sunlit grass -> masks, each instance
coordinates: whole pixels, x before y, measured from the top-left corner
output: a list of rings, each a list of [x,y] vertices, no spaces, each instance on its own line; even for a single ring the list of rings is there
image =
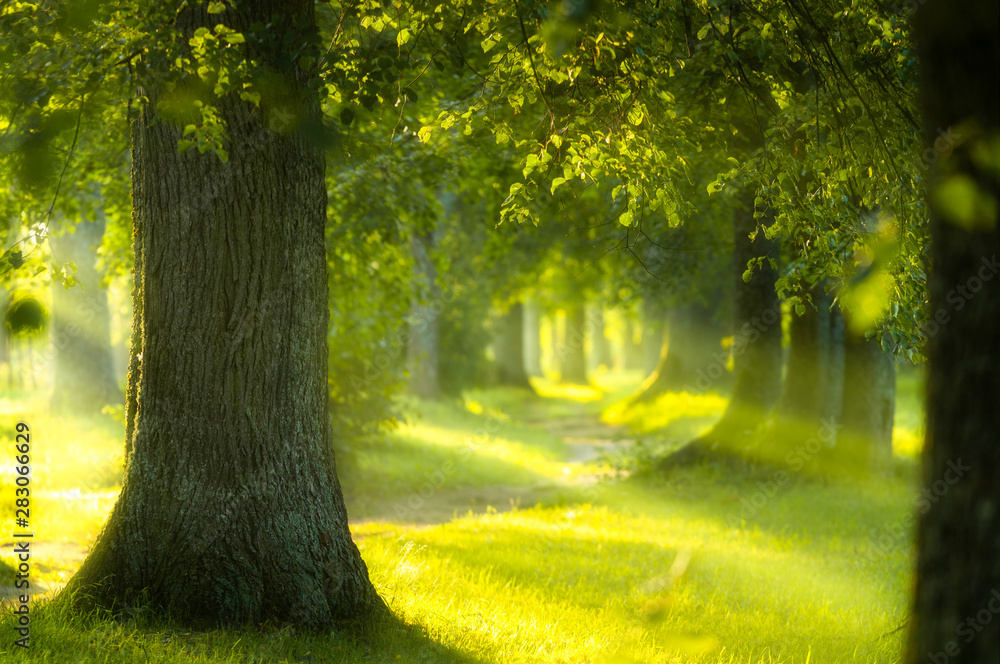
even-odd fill
[[[408,404],[406,423],[383,441],[355,451],[355,466],[342,469],[352,515],[365,497],[404,495],[440,470],[442,494],[464,486],[558,485],[566,487],[535,507],[461,517],[438,525],[416,526],[398,521],[391,512],[351,527],[380,594],[413,631],[387,630],[367,640],[340,633],[306,636],[277,626],[246,630],[197,632],[166,625],[68,618],[36,605],[31,658],[41,661],[302,662],[636,663],[685,662],[760,664],[775,662],[898,662],[904,631],[894,632],[906,613],[912,559],[907,517],[912,504],[912,488],[899,479],[862,487],[797,480],[774,488],[769,475],[738,475],[709,464],[668,480],[575,483],[600,466],[568,462],[569,446],[551,428],[562,418],[598,427],[602,408],[607,420],[637,428],[679,428],[713,419],[726,404],[718,396],[665,395],[647,408],[614,418],[606,408],[627,396],[629,385],[610,374],[598,377],[597,399],[577,400],[572,390],[542,400],[518,390],[481,390],[452,401]],[[56,590],[74,570],[93,541],[117,494],[120,470],[99,482],[86,479],[121,461],[121,425],[104,417],[77,423],[29,413],[38,456],[36,581]],[[26,402],[14,399],[0,421],[6,437]],[[9,616],[0,619],[0,652],[11,653]],[[0,486],[2,509],[7,510],[11,486]],[[897,431],[901,418],[920,416],[897,408]]]
[[[686,392],[666,392],[650,402],[632,404],[628,401],[619,402],[606,409],[601,417],[606,423],[626,425],[637,431],[646,432],[663,429],[680,420],[704,419],[711,420],[716,419],[722,415],[728,402],[726,398],[715,393],[693,394]]]

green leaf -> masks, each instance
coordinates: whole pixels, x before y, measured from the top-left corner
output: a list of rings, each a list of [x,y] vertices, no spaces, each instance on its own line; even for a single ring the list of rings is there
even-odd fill
[[[637,126],[641,124],[644,118],[644,114],[642,109],[637,105],[631,108],[628,113],[628,119],[633,125]]]
[[[397,33],[396,40],[397,45],[401,46],[407,43],[410,39],[411,35],[408,29],[404,28]]]
[[[341,110],[339,118],[342,124],[349,126],[353,121],[355,117],[355,109],[351,106],[346,106]],[[429,129],[427,126],[421,130],[425,129]]]
[[[557,177],[552,180],[550,189],[550,193],[554,193],[557,188],[566,182],[566,178],[562,177]]]
[[[215,14],[222,13],[225,9],[225,3],[216,1],[213,0],[208,3],[207,13],[211,14]]]

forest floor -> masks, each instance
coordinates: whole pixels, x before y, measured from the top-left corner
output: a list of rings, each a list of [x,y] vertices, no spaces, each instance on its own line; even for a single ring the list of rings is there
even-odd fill
[[[519,390],[482,390],[434,403],[406,402],[404,422],[380,441],[341,452],[339,464],[354,536],[380,593],[407,628],[360,639],[344,634],[302,635],[277,627],[199,632],[163,625],[103,622],[47,613],[44,602],[36,606],[30,659],[39,661],[282,662],[652,663],[657,662],[898,662],[912,567],[910,523],[921,422],[914,376],[901,376],[896,421],[896,471],[877,483],[840,483],[803,478],[779,485],[769,471],[736,472],[710,463],[666,478],[632,474],[651,449],[676,446],[711,425],[726,403],[722,395],[667,394],[648,407],[627,410],[623,405],[638,377],[600,373],[592,386],[562,386],[538,380],[535,395]],[[58,589],[78,567],[120,491],[121,426],[107,416],[81,424],[45,415],[41,396],[0,396],[0,428],[9,439],[18,414],[32,413],[38,490],[31,511],[38,515],[33,562],[41,595]],[[12,651],[13,630],[7,611],[0,619],[0,653]],[[0,511],[12,512],[12,486],[0,485]],[[1,542],[10,543],[11,522],[3,520]],[[13,563],[11,546],[3,545],[0,558]]]

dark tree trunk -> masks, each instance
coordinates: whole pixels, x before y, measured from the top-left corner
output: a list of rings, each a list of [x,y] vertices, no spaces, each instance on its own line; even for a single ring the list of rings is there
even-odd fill
[[[839,427],[844,375],[843,319],[838,309],[831,310],[832,299],[820,285],[811,291],[812,305],[806,304],[803,314],[792,313],[789,325],[790,342],[781,396],[775,407],[774,427],[765,437],[767,445],[761,445],[760,452],[770,462],[780,466],[789,465],[795,470],[828,474],[831,470],[830,463],[837,457],[831,450],[835,445]]]
[[[770,260],[777,261],[779,252],[775,242],[766,238],[763,228],[758,229],[753,214],[754,191],[747,191],[743,203],[734,211],[734,250],[735,284],[734,330],[735,380],[729,404],[720,421],[707,433],[664,460],[664,467],[696,461],[707,454],[746,456],[749,452],[749,446],[758,427],[766,420],[780,394],[782,365],[781,342],[781,310],[775,287],[777,269],[771,265]],[[755,268],[748,282],[743,277],[749,262],[757,258],[764,258],[763,262]],[[716,367],[707,374],[723,375],[722,367]],[[756,228],[758,232],[752,241],[749,236]]]
[[[523,306],[519,301],[510,306],[507,312],[498,317],[496,324],[496,333],[494,339],[494,347],[497,370],[497,382],[501,385],[532,389],[525,367],[524,342]]]
[[[436,267],[431,254],[434,242],[432,233],[418,233],[411,235],[411,248],[414,260],[414,274],[416,290],[411,308],[411,319],[408,352],[408,364],[410,375],[410,389],[416,396],[426,399],[437,399],[440,395],[439,367],[440,363],[440,333],[439,329],[440,307],[440,295]]]
[[[712,310],[704,304],[692,304],[672,308],[668,315],[666,348],[657,370],[645,381],[632,402],[643,403],[654,400],[665,392],[682,390],[702,392],[712,385],[717,385],[725,376],[725,354],[721,346],[722,331],[716,322]]]
[[[906,662],[939,661],[981,663],[1000,661],[1000,641],[997,637],[997,611],[1000,606],[1000,504],[996,487],[1000,469],[1000,325],[1000,229],[997,217],[1000,187],[995,166],[996,142],[1000,132],[1000,87],[996,78],[1000,60],[1000,5],[993,0],[966,1],[951,3],[926,3],[918,7],[913,22],[920,63],[925,147],[939,158],[930,193],[931,239],[930,312],[944,321],[930,338],[927,398],[927,433],[922,462],[922,489],[918,507],[916,587]],[[937,183],[958,177],[974,186],[983,202],[973,205],[963,193],[966,205],[946,205],[955,198],[937,199]]]
[[[881,349],[877,340],[860,338],[849,335],[845,341],[842,413],[834,469],[848,475],[875,476],[885,473],[889,469],[892,459],[892,439],[895,399],[895,365],[892,356]]]
[[[524,303],[524,328],[523,332],[524,344],[524,363],[527,373],[532,376],[539,376],[543,375],[541,363],[541,335],[540,331],[541,321],[541,313],[537,302],[530,300]]]
[[[266,97],[259,109],[229,96],[216,102],[228,127],[228,163],[194,150],[177,153],[182,127],[158,115],[156,88],[133,126],[134,320],[126,414],[125,485],[102,534],[68,589],[79,600],[118,610],[147,602],[183,624],[287,623],[329,630],[337,621],[380,612],[382,606],[351,536],[334,460],[327,391],[328,300],[324,232],[327,205],[324,154],[304,127],[316,126],[320,106],[307,86],[305,70],[272,52],[258,50],[252,55],[282,75],[270,82],[283,88],[280,98]],[[301,30],[315,25],[312,3],[249,1],[210,17],[199,7],[178,13],[178,26],[185,35],[224,16],[235,30],[249,31],[251,24],[272,22],[275,33],[305,40]]]
[[[64,232],[51,235],[49,239],[55,259],[60,262],[74,262],[77,267],[75,277],[79,285],[68,289],[57,283],[53,287],[51,339],[54,351],[53,391],[50,404],[54,412],[98,413],[106,404],[119,403],[124,399],[118,386],[110,342],[108,292],[101,285],[101,276],[95,266],[95,247],[100,244],[104,231],[104,217],[100,214],[96,220],[77,222],[74,233]]]
[[[567,307],[565,339],[559,350],[559,359],[562,369],[560,378],[562,383],[587,384],[585,343],[586,337],[586,323],[585,308],[581,303]]]
[[[591,317],[592,343],[592,356],[590,359],[595,370],[603,366],[608,369],[613,368],[613,359],[609,342],[606,336],[606,329],[604,311],[600,303],[593,304]]]

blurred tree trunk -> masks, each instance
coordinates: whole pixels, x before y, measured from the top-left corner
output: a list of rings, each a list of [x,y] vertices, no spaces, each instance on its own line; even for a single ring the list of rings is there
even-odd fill
[[[587,384],[585,343],[586,337],[586,318],[584,304],[574,304],[567,307],[566,312],[566,328],[565,339],[559,350],[559,356],[562,369],[560,378],[561,382],[583,384]]]
[[[705,304],[697,303],[673,307],[668,314],[666,345],[660,363],[655,372],[648,377],[632,401],[634,403],[643,403],[651,401],[668,391],[705,391],[711,385],[727,377],[728,373],[725,369],[725,355],[721,346],[722,331],[716,322],[713,311]]]
[[[497,370],[497,382],[501,385],[532,389],[527,373],[525,369],[523,307],[522,303],[516,302],[509,306],[509,310],[497,318],[494,342]]]
[[[891,355],[881,349],[876,339],[866,339],[848,335],[845,341],[843,392],[841,426],[837,448],[838,466],[842,466],[846,474],[865,476],[879,475],[890,469],[892,457],[892,439],[895,399],[895,364]]]
[[[660,304],[649,300],[644,300],[642,311],[642,337],[641,341],[643,357],[643,370],[647,376],[652,375],[660,365],[666,350],[666,332],[667,328],[666,321],[666,312]]]
[[[608,369],[613,368],[613,359],[609,342],[606,335],[606,325],[604,311],[602,304],[598,302],[591,305],[591,313],[590,320],[592,332],[592,353],[590,359],[592,367],[595,370],[603,366]]]
[[[440,293],[437,281],[437,271],[431,254],[434,244],[433,232],[414,232],[411,237],[411,249],[414,260],[414,278],[416,286],[411,311],[410,332],[408,350],[408,365],[410,376],[410,389],[413,394],[424,399],[437,399],[440,395],[439,367],[440,363],[440,333],[439,329]]]
[[[790,341],[781,396],[775,407],[774,427],[766,436],[767,444],[762,446],[761,453],[769,462],[783,466],[787,464],[797,471],[829,473],[831,461],[841,464],[845,461],[832,452],[840,425],[841,407],[844,379],[844,353],[843,320],[838,309],[831,309],[832,299],[819,284],[810,293],[812,304],[805,304],[802,315],[792,311],[789,323]]]
[[[639,370],[644,368],[642,349],[642,343],[635,338],[641,333],[641,326],[638,330],[634,319],[631,314],[626,314],[625,319],[624,344],[623,355],[624,353],[624,370]]]
[[[104,215],[99,213],[94,220],[77,222],[74,232],[69,232],[64,222],[49,238],[55,261],[73,262],[78,266],[74,275],[79,284],[68,289],[57,283],[53,285],[51,337],[54,351],[53,364],[53,389],[50,404],[54,412],[99,413],[104,405],[122,402],[123,398],[118,386],[110,342],[110,316],[107,293],[101,284],[101,276],[95,265],[95,249],[101,242],[104,232]]]
[[[64,594],[68,601],[122,612],[144,604],[185,625],[290,624],[328,631],[344,621],[384,611],[351,536],[334,460],[327,387],[327,330],[329,317],[324,233],[327,207],[324,153],[307,127],[318,125],[320,108],[302,69],[261,42],[257,56],[276,69],[274,84],[284,86],[280,100],[266,96],[259,108],[231,96],[215,100],[228,129],[226,164],[212,153],[177,152],[182,127],[157,115],[161,88],[147,80],[149,100],[133,124],[134,324],[126,407],[125,481],[120,496],[99,539]],[[252,0],[228,7],[223,17],[237,31],[272,20],[275,33],[294,39],[315,24],[312,2]],[[216,25],[221,17],[195,5],[176,13],[176,27],[188,38],[199,27]]]
[[[664,460],[663,467],[693,462],[707,454],[744,455],[756,430],[768,417],[781,392],[782,352],[781,307],[775,288],[778,271],[769,261],[777,261],[779,253],[776,243],[768,239],[753,217],[754,191],[749,189],[743,195],[743,202],[734,213],[734,249],[735,283],[734,332],[735,380],[729,404],[720,421],[707,433]],[[750,260],[764,258],[746,282],[743,277]],[[752,241],[749,236],[756,230],[756,236]]]
[[[523,336],[524,340],[524,362],[527,373],[532,376],[539,376],[543,375],[541,360],[541,311],[536,301],[529,299],[524,304],[523,312],[524,320]]]
[[[550,336],[549,340],[551,357],[550,356],[551,371],[556,374],[561,374],[562,370],[562,365],[560,355],[560,347],[559,318],[557,312],[552,312],[549,317],[550,325]]]
[[[946,661],[983,663],[1000,661],[1000,641],[997,637],[997,609],[1000,605],[1000,505],[996,485],[1000,470],[1000,337],[998,325],[1000,318],[1000,230],[996,213],[1000,205],[1000,183],[996,171],[997,142],[1000,138],[1000,86],[996,85],[1000,55],[1000,5],[994,0],[968,0],[952,3],[926,3],[918,7],[912,21],[919,54],[925,147],[935,146],[939,161],[930,179],[931,256],[932,268],[929,279],[930,312],[945,312],[950,317],[928,341],[927,436],[922,459],[922,491],[918,506],[916,587],[906,662]],[[940,198],[940,181],[967,184],[981,200],[973,204],[971,192]],[[954,303],[955,290],[963,286],[969,294],[960,307]],[[941,137],[952,133],[954,145]]]

